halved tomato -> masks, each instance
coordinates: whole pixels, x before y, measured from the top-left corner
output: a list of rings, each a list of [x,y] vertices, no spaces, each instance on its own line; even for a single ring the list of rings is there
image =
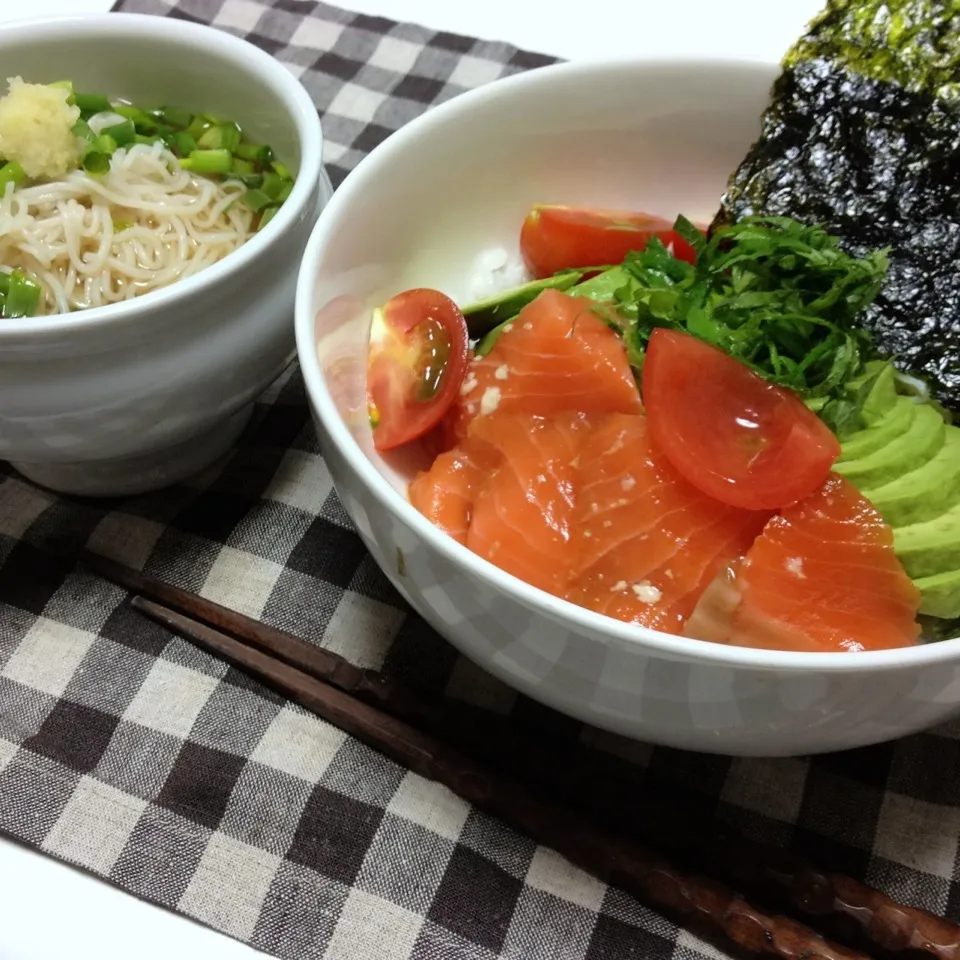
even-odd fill
[[[835,435],[794,393],[766,381],[742,363],[716,347],[686,333],[658,327],[650,337],[642,375],[642,396],[654,442],[673,467],[688,481],[716,500],[746,509],[775,509],[799,500],[818,489],[826,479],[841,449]]]
[[[375,447],[383,452],[418,438],[432,429],[444,416],[459,394],[467,362],[468,334],[465,319],[456,304],[441,292],[423,287],[406,291],[392,298],[375,314],[371,330],[367,378],[367,389]]]
[[[663,218],[646,214],[539,204],[533,208],[524,221],[520,241],[521,254],[528,269],[536,278],[544,278],[566,269],[620,264],[629,252],[642,250],[651,237],[657,237],[678,258],[694,263],[697,258],[693,248],[674,231],[671,222]]]

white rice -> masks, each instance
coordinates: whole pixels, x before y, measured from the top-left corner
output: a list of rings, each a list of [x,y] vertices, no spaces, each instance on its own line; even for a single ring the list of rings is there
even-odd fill
[[[481,251],[474,259],[471,265],[467,281],[467,302],[472,302],[494,295],[499,292],[522,284],[531,279],[518,252],[512,255],[502,246]]]

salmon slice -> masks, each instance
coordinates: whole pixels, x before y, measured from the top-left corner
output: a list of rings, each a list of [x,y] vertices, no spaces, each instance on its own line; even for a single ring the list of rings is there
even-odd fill
[[[639,391],[619,336],[594,315],[598,304],[586,298],[576,298],[555,290],[546,290],[522,310],[515,322],[498,337],[490,353],[469,363],[458,407],[458,435],[462,438],[471,419],[494,412],[545,415],[573,411],[589,414],[620,412],[637,413],[642,409]]]
[[[421,473],[409,484],[408,495],[413,506],[439,528],[459,542],[465,545],[472,516],[473,504],[477,489],[484,476],[484,467],[479,456],[467,445],[439,454],[429,469]]]
[[[573,413],[548,418],[519,415],[503,415],[478,418],[471,424],[468,443],[477,445],[489,463],[497,463],[477,491],[466,544],[475,553],[529,584],[561,597],[565,594],[571,568],[574,521],[576,466],[582,439],[589,427],[585,415]]]
[[[893,549],[893,532],[875,509],[847,480],[833,474],[819,491],[773,517],[747,555],[737,578],[742,600],[733,615],[729,643],[745,646],[821,652],[884,649],[915,644],[921,631],[916,621],[920,598],[919,592],[907,576]]]
[[[616,414],[604,418],[584,441],[581,451],[574,525],[577,548],[568,599],[610,617],[678,634],[702,593],[723,565],[742,556],[769,519],[770,512],[748,511],[718,503],[691,486],[654,452],[644,416]]]

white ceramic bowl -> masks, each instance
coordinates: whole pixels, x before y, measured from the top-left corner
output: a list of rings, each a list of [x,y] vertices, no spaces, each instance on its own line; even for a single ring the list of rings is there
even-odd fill
[[[52,489],[76,494],[130,494],[170,484],[208,465],[230,447],[248,420],[255,399],[294,358],[293,303],[298,263],[319,210],[332,192],[322,168],[322,136],[318,114],[302,85],[280,63],[250,44],[218,30],[170,18],[122,14],[19,22],[0,28],[1,81],[16,74],[36,83],[70,78],[77,88],[148,105],[173,104],[232,117],[254,138],[269,143],[298,176],[291,195],[269,226],[229,256],[194,276],[131,301],[62,316],[0,321],[0,455],[26,476]]]
[[[305,254],[297,295],[296,316],[298,351],[322,448],[339,494],[367,546],[394,585],[420,614],[463,653],[513,687],[572,716],[622,734],[676,747],[740,755],[787,755],[836,750],[899,737],[957,713],[960,702],[960,639],[894,651],[853,654],[807,654],[737,648],[672,636],[614,621],[548,596],[490,565],[434,528],[405,501],[403,478],[373,452],[363,402],[363,375],[370,310],[393,293],[418,284],[440,288],[455,298],[467,295],[467,274],[478,250],[502,245],[515,252],[521,219],[533,202],[581,203],[711,218],[730,174],[755,138],[776,66],[762,63],[688,60],[561,65],[493,84],[433,110],[386,141],[349,176],[319,220]]]

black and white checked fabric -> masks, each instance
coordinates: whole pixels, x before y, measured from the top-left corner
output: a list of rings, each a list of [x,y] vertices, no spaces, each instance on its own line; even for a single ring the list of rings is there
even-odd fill
[[[822,865],[851,873],[907,902],[959,919],[960,723],[888,745],[812,760],[733,760],[629,743],[572,722],[516,695],[462,659],[406,608],[367,555],[336,498],[315,441],[299,377],[294,371],[264,396],[238,447],[225,461],[190,483],[163,493],[105,503],[65,499],[37,490],[0,464],[0,831],[135,893],[288,960],[493,960],[655,960],[716,958],[715,950],[459,800],[447,790],[404,770],[134,613],[124,592],[81,572],[72,560],[84,545],[314,641],[362,664],[447,696],[479,720],[491,710],[532,734],[600,755],[614,768],[756,838],[799,848]],[[246,36],[278,57],[303,81],[323,114],[330,171],[335,183],[385,136],[432,105],[479,84],[550,61],[543,56],[297,0],[122,0],[119,9],[195,19]]]

